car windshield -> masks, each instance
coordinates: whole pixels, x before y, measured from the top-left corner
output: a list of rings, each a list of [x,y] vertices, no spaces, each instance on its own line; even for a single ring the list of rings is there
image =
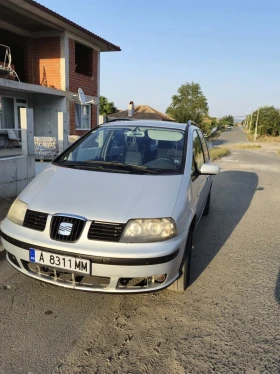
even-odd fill
[[[72,146],[71,148],[53,161],[57,165],[74,168],[89,170],[108,172],[117,172],[139,174],[182,174],[185,132],[181,130],[155,127],[137,126],[130,124],[128,125],[105,125],[94,130]]]

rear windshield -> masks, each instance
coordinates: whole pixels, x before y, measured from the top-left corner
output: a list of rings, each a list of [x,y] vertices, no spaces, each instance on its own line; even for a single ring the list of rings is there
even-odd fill
[[[180,130],[152,127],[141,127],[117,125],[107,126],[108,125],[98,128],[76,143],[66,152],[54,160],[55,164],[68,167],[90,170],[109,172],[142,173],[167,174],[181,174],[182,172],[185,138],[185,132]]]

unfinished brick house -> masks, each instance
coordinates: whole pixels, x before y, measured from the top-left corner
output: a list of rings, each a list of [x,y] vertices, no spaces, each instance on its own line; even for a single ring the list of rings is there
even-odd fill
[[[100,52],[120,51],[120,48],[32,0],[0,0],[0,132],[12,128],[20,138],[20,108],[25,107],[32,108],[34,117],[34,136],[57,137],[57,112],[69,113],[65,117],[68,122],[69,134],[74,135],[81,135],[98,124],[98,103],[100,80]],[[95,101],[94,105],[81,105],[78,101],[77,93],[80,86],[86,95],[86,101]]]

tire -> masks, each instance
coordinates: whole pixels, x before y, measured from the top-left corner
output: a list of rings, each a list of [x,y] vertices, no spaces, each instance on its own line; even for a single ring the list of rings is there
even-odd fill
[[[208,195],[206,204],[203,212],[203,216],[207,216],[209,214],[210,210],[210,206],[211,194],[211,189]]]
[[[191,228],[188,235],[188,236],[184,255],[181,267],[180,276],[177,280],[168,287],[169,290],[179,292],[184,292],[187,288],[189,286],[190,280],[191,260],[192,252],[192,245],[193,233]]]

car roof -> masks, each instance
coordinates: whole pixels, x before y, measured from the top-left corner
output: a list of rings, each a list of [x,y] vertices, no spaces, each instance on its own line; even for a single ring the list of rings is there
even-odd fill
[[[166,121],[146,120],[140,120],[134,121],[136,120],[128,121],[124,121],[121,120],[117,121],[105,123],[101,125],[102,127],[107,126],[117,126],[121,125],[126,126],[133,126],[152,127],[165,128],[172,129],[185,130],[189,123],[178,123],[170,121]]]

